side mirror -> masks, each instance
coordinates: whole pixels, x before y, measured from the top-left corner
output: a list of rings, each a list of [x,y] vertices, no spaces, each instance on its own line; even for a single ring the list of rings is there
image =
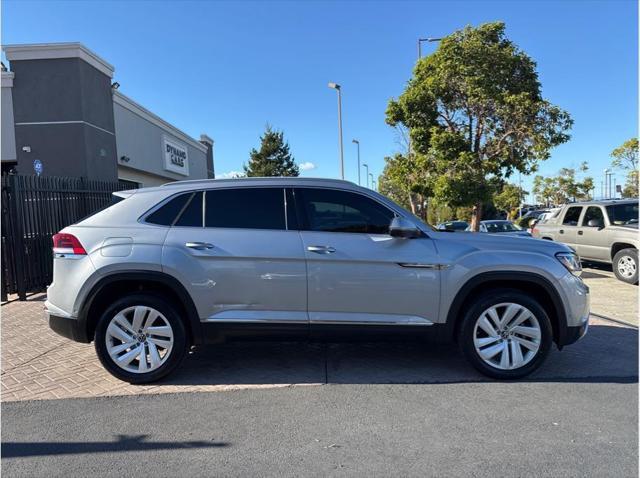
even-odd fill
[[[601,221],[597,219],[590,219],[587,224],[588,227],[596,227],[602,229],[603,227],[603,225]]]
[[[402,217],[394,217],[391,222],[389,229],[389,233],[392,237],[403,238],[415,238],[421,236],[421,231],[413,223],[406,219]]]
[[[538,221],[536,220],[538,219],[531,219],[528,223],[529,228],[533,228]]]

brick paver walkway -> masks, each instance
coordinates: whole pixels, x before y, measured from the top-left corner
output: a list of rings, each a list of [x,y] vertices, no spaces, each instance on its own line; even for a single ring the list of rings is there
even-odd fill
[[[23,302],[11,302],[0,307],[1,357],[1,401],[32,400],[201,391],[223,391],[250,388],[265,388],[333,383],[445,383],[487,380],[471,368],[455,347],[418,344],[331,344],[327,345],[298,343],[233,343],[197,348],[189,353],[180,367],[164,381],[144,386],[134,386],[116,379],[104,370],[96,356],[93,345],[76,343],[57,335],[49,329],[43,309],[44,294]],[[637,376],[638,331],[634,329],[592,317],[590,331],[584,339],[560,352],[553,350],[545,365],[531,376],[531,380],[575,380],[603,377],[630,380]]]
[[[219,370],[215,363],[207,363],[217,358],[205,349],[202,353],[189,355],[182,365],[182,369],[160,384],[137,386],[120,381],[105,371],[97,358],[93,345],[77,343],[60,336],[49,329],[44,310],[45,294],[35,296],[24,302],[15,301],[1,307],[1,387],[2,401],[49,399],[159,393],[202,391],[220,391],[247,388],[262,388],[292,385],[283,380],[286,376],[272,368],[265,375],[243,383],[230,383],[223,374],[214,375]],[[304,370],[302,378],[307,384],[324,378],[324,373],[304,376]],[[242,351],[236,350],[234,356]],[[206,367],[208,373],[202,373]],[[269,378],[275,382],[269,384]]]

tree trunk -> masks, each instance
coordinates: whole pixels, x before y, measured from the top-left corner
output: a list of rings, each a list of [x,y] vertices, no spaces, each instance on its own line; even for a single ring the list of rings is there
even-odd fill
[[[476,203],[473,207],[471,222],[471,231],[475,232],[479,232],[480,222],[482,218],[482,203]]]

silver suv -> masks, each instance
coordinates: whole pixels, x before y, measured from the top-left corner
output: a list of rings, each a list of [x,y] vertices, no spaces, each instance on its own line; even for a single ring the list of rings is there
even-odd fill
[[[131,384],[156,381],[176,368],[191,345],[218,343],[224,340],[257,338],[330,340],[425,339],[457,342],[465,356],[480,372],[498,379],[520,378],[540,367],[554,341],[559,348],[576,341],[588,330],[589,291],[582,281],[579,258],[565,245],[536,239],[483,234],[454,234],[434,229],[380,194],[345,181],[298,178],[187,181],[113,194],[120,201],[54,236],[54,275],[46,304],[51,329],[78,342],[95,342],[96,353],[107,371]]]

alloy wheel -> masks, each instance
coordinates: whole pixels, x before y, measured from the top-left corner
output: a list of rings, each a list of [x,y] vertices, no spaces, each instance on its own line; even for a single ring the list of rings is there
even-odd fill
[[[156,370],[166,362],[171,352],[174,342],[174,336],[172,328],[167,319],[158,311],[151,307],[139,305],[127,308],[117,313],[111,320],[107,328],[105,340],[108,354],[115,364],[128,372],[135,373],[146,373]]]
[[[636,262],[632,256],[624,255],[618,260],[617,267],[619,274],[624,277],[628,279],[632,278],[635,275],[637,267]]]
[[[475,350],[480,358],[491,367],[503,370],[512,370],[520,368],[532,361],[540,349],[542,333],[538,320],[530,310],[519,304],[506,302],[492,306],[483,312],[476,321],[473,334]]]

